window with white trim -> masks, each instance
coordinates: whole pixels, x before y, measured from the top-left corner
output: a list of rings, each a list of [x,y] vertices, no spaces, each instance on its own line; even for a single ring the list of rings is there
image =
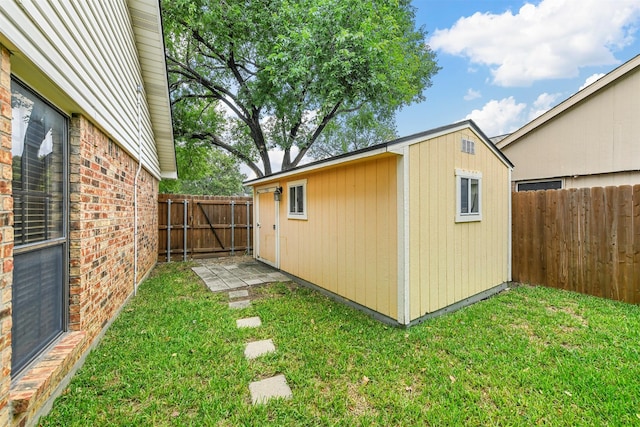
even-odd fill
[[[460,169],[456,169],[455,173],[456,179],[456,222],[469,222],[482,220],[481,200],[482,188],[482,174],[479,172],[473,172]]]
[[[306,189],[307,179],[303,180],[295,181],[287,183],[288,205],[288,219],[307,219],[307,210]]]

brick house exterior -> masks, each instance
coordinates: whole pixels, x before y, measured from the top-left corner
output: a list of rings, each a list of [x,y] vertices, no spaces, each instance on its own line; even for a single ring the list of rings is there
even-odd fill
[[[134,215],[132,203],[137,162],[83,116],[76,116],[71,118],[70,147],[70,292],[70,329],[87,331],[91,336],[97,334],[113,316],[133,290]],[[138,263],[139,273],[143,276],[154,266],[157,258],[157,205],[158,181],[143,169],[139,178]]]
[[[0,358],[1,364],[0,385],[0,425],[6,425],[10,419],[11,407],[9,403],[9,394],[11,378],[11,327],[12,323],[11,312],[11,291],[13,267],[13,229],[12,225],[13,201],[11,194],[12,164],[11,153],[11,122],[10,59],[9,51],[0,45],[0,184],[0,252],[2,256],[0,279]]]
[[[49,56],[40,62],[35,47],[26,42],[40,40],[38,48],[53,56],[55,51],[46,45],[48,34],[40,34],[28,25],[40,20],[34,15],[42,6],[32,8],[33,2],[9,1],[0,3],[0,267],[0,426],[34,425],[64,387],[141,282],[157,262],[157,197],[159,179],[176,175],[159,6],[158,0],[115,0],[97,11],[87,4],[78,5],[85,13],[106,14],[95,17],[95,22],[114,22],[112,32],[90,33],[92,37],[78,37],[86,30],[80,29],[66,40],[112,47],[120,43],[120,58],[106,63],[110,68],[87,72],[87,65],[105,58],[67,58],[65,63],[78,66],[62,75],[55,73],[64,67],[51,66]],[[63,273],[61,331],[14,373],[16,298],[17,249],[23,252],[31,247],[17,240],[15,176],[16,152],[14,145],[17,129],[12,129],[15,115],[16,84],[24,86],[64,120],[64,155],[59,158],[51,157],[47,167],[64,178],[64,184],[53,182],[64,189],[63,208],[45,221],[61,223],[64,265],[57,266]],[[135,193],[137,197],[137,231],[134,226]],[[103,90],[101,98],[92,96],[96,87]],[[63,17],[69,10],[61,8],[56,13]],[[32,38],[20,38],[22,32],[31,34]],[[94,48],[90,52],[105,52],[111,50]],[[43,9],[60,7],[48,3]],[[26,147],[19,157],[27,158]],[[136,95],[136,86],[130,82],[140,81]],[[155,29],[153,36],[149,38],[149,29]],[[44,158],[39,151],[37,162]],[[145,50],[155,48],[151,54]]]

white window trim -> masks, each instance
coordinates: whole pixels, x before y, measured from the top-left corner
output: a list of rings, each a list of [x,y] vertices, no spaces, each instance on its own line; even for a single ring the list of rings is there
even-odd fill
[[[456,183],[456,211],[455,222],[467,222],[482,221],[482,172],[471,171],[460,169],[455,169]],[[475,179],[478,180],[478,213],[461,213],[461,178]]]
[[[307,179],[302,179],[304,180],[299,180],[288,182],[287,185],[286,201],[287,205],[287,218],[290,219],[303,220],[307,220]],[[303,213],[294,213],[290,211],[290,199],[289,201],[290,193],[290,188],[301,186],[303,187]]]

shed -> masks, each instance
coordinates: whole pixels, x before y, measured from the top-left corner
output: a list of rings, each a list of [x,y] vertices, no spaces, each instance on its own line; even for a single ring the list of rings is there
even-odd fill
[[[157,260],[157,196],[159,179],[177,176],[159,0],[66,1],[4,0],[0,2],[0,205],[0,303],[0,425],[34,425],[98,340]]]
[[[510,177],[512,165],[471,120],[434,129],[247,182],[254,191],[254,257],[283,271],[299,282],[317,289],[391,324],[408,325],[479,300],[503,289],[510,280],[511,252]]]
[[[518,191],[549,189],[597,187],[640,184],[640,145],[637,138],[640,133],[640,121],[638,117],[640,105],[640,54],[610,72],[495,144],[517,165],[513,174],[514,189]]]

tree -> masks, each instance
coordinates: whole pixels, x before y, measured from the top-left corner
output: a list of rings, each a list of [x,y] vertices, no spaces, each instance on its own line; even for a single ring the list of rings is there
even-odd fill
[[[239,172],[238,160],[232,156],[218,149],[200,141],[179,141],[176,146],[176,156],[180,178],[175,180],[161,180],[160,185],[160,193],[211,195],[239,195],[244,193],[242,182],[246,177]]]
[[[409,0],[164,0],[163,7],[170,88],[175,115],[179,116],[178,136],[188,140],[202,141],[225,150],[245,163],[258,177],[272,173],[269,151],[276,148],[284,152],[282,168],[286,170],[295,167],[318,140],[328,126],[342,116],[367,108],[373,112],[393,112],[401,107],[423,99],[423,90],[431,85],[431,78],[437,71],[434,54],[425,43],[425,30],[415,28],[414,10]]]
[[[354,151],[398,138],[393,114],[375,113],[365,106],[358,111],[344,114],[329,123],[314,145],[308,151],[309,156],[318,160]]]

